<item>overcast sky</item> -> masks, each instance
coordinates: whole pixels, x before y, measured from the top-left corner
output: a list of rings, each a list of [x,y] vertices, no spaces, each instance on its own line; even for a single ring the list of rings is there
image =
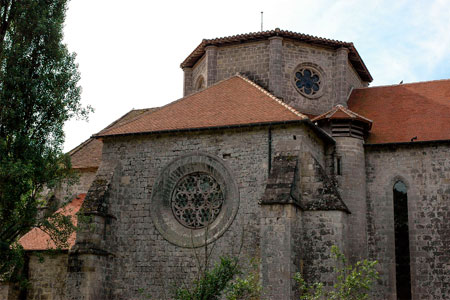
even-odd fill
[[[70,51],[77,53],[77,60],[81,74],[82,98],[83,105],[91,105],[96,111],[90,115],[88,122],[74,120],[67,123],[65,127],[66,136],[65,151],[70,150],[133,108],[143,108],[161,106],[182,97],[183,73],[179,65],[204,38],[213,38],[251,32],[260,31],[260,12],[264,10],[264,31],[278,28],[354,43],[374,79],[371,86],[422,81],[450,78],[450,0],[407,1],[395,0],[384,1],[354,0],[289,0],[255,1],[235,0],[219,1],[209,0],[205,1],[93,0],[72,0],[67,11],[65,39]]]

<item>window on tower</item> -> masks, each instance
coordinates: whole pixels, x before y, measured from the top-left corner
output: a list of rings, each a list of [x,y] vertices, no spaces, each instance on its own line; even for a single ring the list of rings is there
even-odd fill
[[[292,82],[296,90],[301,94],[309,98],[315,98],[321,96],[323,91],[324,77],[320,67],[314,64],[310,63],[302,63],[294,69]]]

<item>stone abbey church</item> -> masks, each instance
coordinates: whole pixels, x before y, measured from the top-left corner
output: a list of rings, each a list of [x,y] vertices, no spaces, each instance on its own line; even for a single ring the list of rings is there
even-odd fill
[[[73,237],[70,248],[45,258],[40,264],[38,253],[52,245],[47,236],[35,228],[20,240],[28,254],[27,274],[30,284],[28,289],[19,293],[5,282],[0,289],[1,299],[145,299],[142,290],[154,299],[169,299],[172,286],[194,279],[198,265],[196,257],[207,244],[215,261],[220,255],[237,255],[244,261],[253,257],[257,261],[263,292],[261,299],[299,299],[293,275],[300,271],[308,281],[332,282],[334,261],[330,254],[331,245],[337,245],[353,263],[364,258],[378,261],[380,276],[372,292],[372,299],[450,299],[450,80],[443,80],[375,87],[368,87],[372,77],[353,44],[276,29],[261,32],[203,40],[181,64],[184,75],[184,97],[162,107],[133,110],[70,152],[74,168],[80,172],[80,182],[68,192],[74,200],[61,210],[90,220]]]

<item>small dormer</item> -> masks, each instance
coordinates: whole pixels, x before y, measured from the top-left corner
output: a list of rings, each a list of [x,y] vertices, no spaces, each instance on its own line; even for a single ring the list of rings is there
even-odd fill
[[[322,114],[339,104],[346,107],[348,96],[353,88],[366,87],[373,80],[364,63],[352,43],[338,41],[277,29],[273,30],[205,40],[185,59],[181,66],[184,71],[184,92],[185,96],[239,73],[242,74],[301,112],[316,115]]]

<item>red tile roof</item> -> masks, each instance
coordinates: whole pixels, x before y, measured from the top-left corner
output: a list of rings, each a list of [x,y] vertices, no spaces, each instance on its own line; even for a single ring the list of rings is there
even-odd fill
[[[72,168],[75,169],[85,169],[96,168],[100,165],[102,154],[102,141],[90,138],[85,141],[74,149],[69,152],[71,158]]]
[[[147,112],[124,124],[104,130],[96,135],[98,137],[116,135],[187,130],[248,125],[280,122],[297,121],[307,119],[305,115],[301,114],[246,78],[238,75],[222,81],[206,89],[171,103],[151,113]]]
[[[71,159],[73,169],[86,169],[97,168],[100,164],[102,156],[102,148],[103,144],[101,140],[90,138],[69,152]],[[105,129],[117,127],[133,119],[142,114],[147,112],[151,112],[156,110],[159,108],[148,108],[144,109],[140,109],[132,110],[127,113],[120,118],[109,125]]]
[[[311,120],[314,122],[324,119],[346,119],[357,120],[367,124],[368,128],[370,128],[372,124],[372,120],[366,118],[346,108],[341,105],[337,105],[329,111],[314,118]]]
[[[194,50],[181,64],[181,68],[192,67],[205,53],[205,48],[208,46],[220,46],[230,44],[236,44],[251,41],[255,41],[268,39],[269,37],[278,36],[315,45],[329,47],[335,49],[343,47],[349,49],[349,59],[352,65],[364,81],[371,82],[373,79],[359,54],[353,44],[354,43],[345,42],[308,35],[280,29],[276,28],[275,30],[271,30],[231,36],[212,39],[204,39]]]
[[[56,249],[56,245],[47,233],[38,228],[34,228],[26,234],[20,238],[19,242],[25,250],[41,250]],[[69,203],[63,207],[57,210],[57,212],[67,216],[72,216],[72,222],[76,227],[77,221],[76,214],[79,210],[85,198],[86,194],[80,194]],[[68,250],[74,245],[76,237],[76,232],[73,232],[69,238],[68,243],[69,247],[61,250]]]
[[[372,120],[373,124],[367,143],[372,144],[410,142],[412,138],[417,136],[416,141],[450,140],[450,80],[440,80],[434,81],[357,89],[353,91],[348,102],[348,107],[352,110]]]

